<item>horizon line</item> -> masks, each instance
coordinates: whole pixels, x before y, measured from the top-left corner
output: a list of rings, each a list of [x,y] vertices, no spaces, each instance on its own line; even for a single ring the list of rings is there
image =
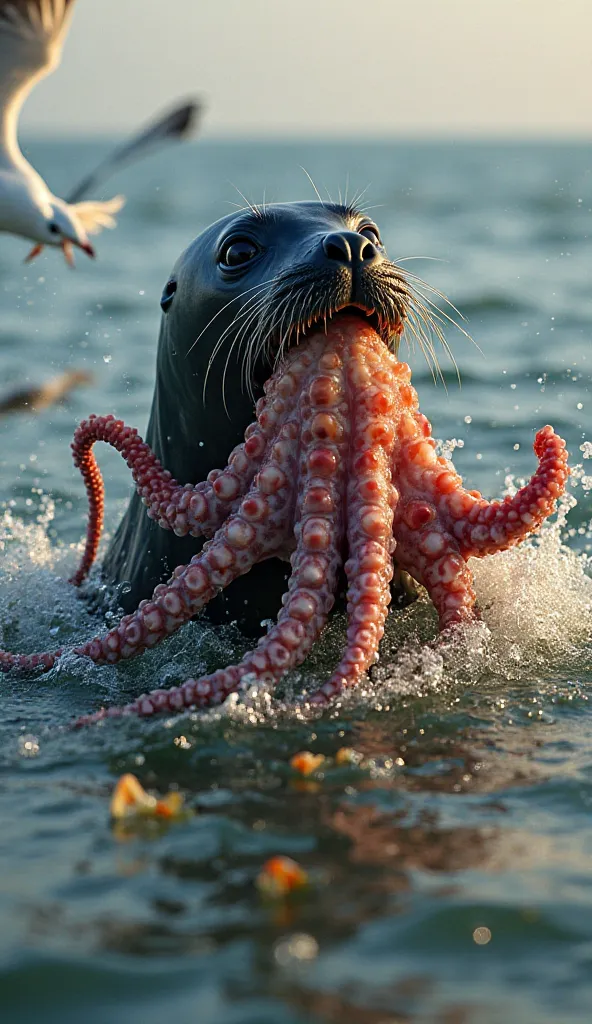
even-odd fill
[[[354,131],[349,134],[336,133],[328,136],[326,132],[314,130],[309,133],[300,131],[256,134],[243,130],[232,132],[209,132],[184,140],[184,144],[233,143],[276,143],[280,144],[317,143],[329,144],[340,143],[351,144],[357,142],[364,144],[393,142],[410,143],[512,143],[516,144],[545,143],[567,143],[592,144],[592,132],[538,133],[524,135],[525,129],[511,130],[444,132],[390,132],[362,133]],[[141,122],[128,129],[117,127],[112,130],[100,128],[84,134],[74,128],[51,131],[44,127],[27,127],[19,134],[22,141],[55,141],[64,142],[127,138],[141,127]]]

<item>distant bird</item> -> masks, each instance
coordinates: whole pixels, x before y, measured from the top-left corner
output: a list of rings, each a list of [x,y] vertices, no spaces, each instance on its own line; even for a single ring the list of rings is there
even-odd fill
[[[123,164],[141,155],[154,144],[168,139],[181,138],[189,133],[196,124],[202,109],[199,103],[192,101],[178,107],[151,123],[127,143],[118,148],[72,191],[66,200],[56,197],[22,154],[17,139],[18,118],[23,104],[35,84],[58,66],[75,0],[0,0],[0,230],[32,240],[36,243],[26,260],[34,259],[46,245],[61,248],[68,263],[73,266],[72,245],[77,246],[92,257],[95,253],[87,235],[116,226],[114,216],[125,203],[124,196],[117,196],[107,201],[80,201],[100,180]]]
[[[39,412],[58,402],[78,386],[93,383],[93,375],[83,370],[69,370],[57,376],[49,379],[39,386],[27,388],[21,388],[0,397],[0,417],[17,412]]]

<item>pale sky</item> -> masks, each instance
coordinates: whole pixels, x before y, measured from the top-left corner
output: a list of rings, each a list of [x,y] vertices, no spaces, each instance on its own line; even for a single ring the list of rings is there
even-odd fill
[[[93,133],[128,130],[177,98],[198,93],[208,100],[205,135],[432,135],[592,136],[592,0],[78,0],[60,69],[38,85],[25,106],[22,123],[25,132]]]

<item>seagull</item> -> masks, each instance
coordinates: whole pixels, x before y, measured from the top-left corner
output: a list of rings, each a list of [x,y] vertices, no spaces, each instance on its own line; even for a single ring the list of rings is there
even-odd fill
[[[17,134],[19,116],[23,104],[35,84],[59,66],[64,41],[67,34],[75,0],[0,0],[0,230],[32,240],[35,244],[26,258],[26,262],[36,257],[46,245],[61,249],[67,263],[73,266],[73,245],[94,258],[95,252],[87,236],[115,226],[115,215],[124,205],[125,197],[118,195],[107,201],[81,200],[107,175],[159,142],[189,135],[203,109],[197,101],[186,102],[151,122],[129,141],[117,149],[63,199],[54,195],[42,178],[26,159],[19,146]]]

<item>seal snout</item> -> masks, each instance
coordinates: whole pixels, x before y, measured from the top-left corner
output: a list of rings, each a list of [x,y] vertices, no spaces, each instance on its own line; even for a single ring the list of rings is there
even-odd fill
[[[377,247],[366,237],[358,232],[350,231],[332,232],[324,237],[322,245],[325,256],[330,261],[353,268],[359,265],[373,263],[381,257]]]

